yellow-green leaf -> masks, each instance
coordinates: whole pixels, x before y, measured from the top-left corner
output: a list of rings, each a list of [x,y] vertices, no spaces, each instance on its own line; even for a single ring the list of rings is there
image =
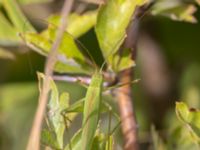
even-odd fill
[[[113,148],[114,143],[114,139],[112,135],[110,136],[109,136],[106,142],[106,150],[113,150],[114,146]]]
[[[48,131],[50,130],[43,129],[45,130],[42,130],[41,136],[41,140],[43,144],[50,146],[51,148],[58,149],[60,148],[58,143],[56,139],[56,135],[52,132]]]
[[[195,140],[200,141],[200,110],[194,108],[190,108],[189,110],[188,106],[185,103],[181,102],[177,102],[176,105],[176,113],[178,118],[185,124],[186,124],[190,132],[192,132],[192,136],[193,136]]]
[[[59,47],[57,57],[57,61],[54,69],[56,72],[65,73],[72,73],[87,74],[91,74],[92,70],[92,68],[86,63],[86,59],[77,46],[73,38],[69,33],[65,32],[63,38]],[[27,32],[21,35],[24,40],[27,44],[27,45],[37,52],[41,54],[46,56],[49,52],[55,38],[56,31],[57,27],[50,25],[49,28],[40,34]]]
[[[62,111],[68,107],[69,103],[69,95],[68,93],[64,93],[60,96],[60,100],[59,97],[59,93],[56,85],[52,79],[51,78],[50,89],[50,99],[48,103],[48,114],[47,114],[49,122],[51,126],[51,128],[55,134],[56,138],[55,138],[57,142],[60,149],[64,148],[63,147],[63,139],[65,128],[65,122],[63,117],[61,114]],[[40,79],[39,83],[41,83],[41,80],[45,78],[44,74],[38,73],[39,81]]]
[[[123,41],[126,35],[126,29],[129,23],[134,12],[136,7],[145,3],[145,0],[108,0],[106,4],[101,6],[98,15],[97,19],[97,23],[95,29],[100,47],[105,58],[107,59],[108,56],[115,53],[119,48]],[[112,63],[108,58],[108,60],[111,65]]]
[[[184,3],[180,1],[163,0],[159,0],[161,1],[156,2],[151,9],[151,13],[154,15],[159,15],[168,17],[172,19],[172,20],[181,21],[185,21],[193,23],[196,23],[197,21],[195,17],[194,18],[194,13],[195,13],[197,9],[196,9],[195,5],[194,5],[190,3]]]
[[[85,33],[93,27],[96,23],[96,21],[97,11],[88,11],[81,15],[77,14],[78,13],[73,13],[69,15],[68,22],[69,22],[66,30],[76,38],[79,37]],[[60,20],[61,17],[58,15],[54,15],[50,17],[49,16],[48,21],[52,24],[58,26],[59,26]]]
[[[132,60],[132,54],[130,49],[124,49],[122,52],[122,54],[118,54],[117,52],[117,54],[113,56],[113,65],[112,69],[116,72],[119,72],[128,68],[135,66],[135,61]]]
[[[187,105],[185,103],[181,102],[176,102],[176,113],[178,117],[181,121],[185,123],[186,122],[188,122],[189,111]]]

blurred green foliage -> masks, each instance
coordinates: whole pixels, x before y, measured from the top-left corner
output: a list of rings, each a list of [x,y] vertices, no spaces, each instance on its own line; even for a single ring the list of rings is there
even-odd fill
[[[166,106],[166,111],[163,118],[158,118],[162,125],[159,129],[163,132],[156,131],[153,127],[150,132],[150,125],[153,123],[150,115],[154,110],[151,109],[151,102],[141,84],[134,85],[134,98],[140,133],[141,145],[145,149],[151,145],[153,145],[152,149],[156,149],[160,150],[167,149],[187,150],[188,149],[195,150],[199,148],[197,142],[193,139],[197,136],[191,136],[191,132],[188,129],[188,124],[192,129],[191,124],[184,120],[179,121],[176,117],[175,112],[175,101],[180,99],[189,105],[182,104],[185,108],[183,113],[188,113],[188,107],[200,108],[200,75],[199,71],[200,63],[200,55],[199,46],[200,32],[199,23],[193,24],[182,22],[174,22],[165,17],[178,21],[186,21],[194,23],[200,19],[200,11],[195,11],[198,5],[193,5],[194,1],[178,0],[174,1],[166,0],[160,0],[153,2],[155,3],[150,9],[150,13],[154,16],[146,16],[140,20],[142,24],[141,29],[151,35],[159,44],[162,48],[167,64],[173,80],[173,91],[168,94],[170,106]],[[15,150],[24,149],[37,103],[38,95],[37,83],[35,74],[36,70],[42,70],[43,66],[44,58],[34,53],[26,55],[19,54],[19,47],[14,47],[14,51],[12,46],[19,46],[22,42],[17,34],[19,32],[30,31],[34,31],[32,25],[27,25],[28,22],[21,11],[16,4],[12,1],[0,0],[0,43],[3,47],[0,51],[0,58],[13,58],[13,51],[15,55],[15,60],[0,60],[0,66],[1,70],[0,75],[0,137],[0,149],[4,150],[11,149]],[[96,40],[92,43],[88,42],[94,40],[94,31],[90,30],[95,23],[95,12],[90,14],[93,19],[89,22],[87,17],[82,19],[88,23],[85,28],[79,28],[84,30],[80,35],[70,33],[76,37],[80,37],[86,47],[94,49],[99,49]],[[83,96],[84,90],[81,88],[71,84],[62,84],[58,91],[66,91],[70,93],[72,101],[76,101]],[[29,4],[42,1],[19,0],[20,4]],[[85,22],[77,19],[76,14],[73,14],[77,24]],[[49,20],[59,18],[59,16],[54,16]],[[153,140],[148,138],[151,133]],[[140,73],[140,67],[135,69]],[[119,143],[123,143],[122,142],[119,135]],[[101,136],[95,140],[101,140]],[[14,13],[9,10],[16,10]],[[27,64],[31,61],[31,66]],[[87,30],[89,32],[83,35]],[[33,73],[30,73],[31,68]]]

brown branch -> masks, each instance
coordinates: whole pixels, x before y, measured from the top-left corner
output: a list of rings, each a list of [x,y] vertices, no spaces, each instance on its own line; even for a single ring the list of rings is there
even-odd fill
[[[128,85],[120,87],[116,93],[116,96],[120,113],[121,123],[122,132],[124,137],[124,149],[127,150],[138,150],[139,148],[137,132],[137,124],[134,110],[134,106],[132,100],[132,91],[131,84],[128,84]],[[132,50],[133,59],[135,60],[136,56],[136,51],[137,35],[138,27],[137,29],[138,24],[138,20],[136,18],[129,26],[127,30],[128,35],[125,41],[124,47],[129,48],[133,49]],[[132,68],[131,68],[121,72],[121,74],[119,76],[119,82],[122,83],[131,83],[133,75],[133,71]]]
[[[40,148],[40,135],[41,129],[46,107],[48,99],[48,93],[50,89],[50,77],[51,77],[53,73],[53,69],[56,62],[56,60],[57,50],[60,44],[65,30],[67,25],[67,19],[66,19],[71,10],[73,4],[73,0],[65,0],[64,6],[63,6],[61,14],[61,24],[57,32],[56,39],[53,44],[46,62],[45,67],[45,77],[41,93],[39,99],[39,104],[37,108],[33,124],[27,147],[26,149],[29,150],[39,150]]]
[[[117,96],[120,113],[121,123],[122,131],[124,138],[124,149],[127,150],[138,150],[137,130],[137,125],[135,116],[133,108],[131,92],[131,85],[129,84],[130,85],[122,86],[122,87],[118,89]],[[121,83],[125,82],[129,82],[131,81],[132,71],[133,70],[129,69],[123,72],[122,72],[119,78],[119,79]]]

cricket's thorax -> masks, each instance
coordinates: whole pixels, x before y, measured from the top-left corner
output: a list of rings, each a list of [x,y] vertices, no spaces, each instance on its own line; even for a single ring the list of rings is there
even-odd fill
[[[103,78],[102,74],[98,73],[95,73],[92,77],[91,82],[89,87],[94,87],[92,88],[99,87],[101,88],[103,83]]]

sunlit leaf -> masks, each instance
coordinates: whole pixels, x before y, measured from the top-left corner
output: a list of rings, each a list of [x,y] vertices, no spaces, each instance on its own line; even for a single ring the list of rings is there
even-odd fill
[[[114,143],[114,139],[112,135],[110,136],[109,137],[106,142],[106,150],[113,150],[114,146],[113,148]]]
[[[186,150],[190,149],[191,150],[195,150],[199,149],[199,146],[198,145],[194,139],[191,135],[191,132],[188,132],[188,128],[185,128],[185,126],[181,126],[179,124],[177,127],[172,130],[173,131],[168,132],[169,136],[168,138],[169,140],[167,142],[168,149]],[[174,125],[178,123],[177,122],[173,122]]]
[[[103,54],[106,59],[109,55],[113,54],[118,50],[124,39],[126,35],[126,29],[129,23],[134,12],[136,7],[145,3],[145,0],[108,0],[106,4],[101,6],[98,14],[96,28],[95,28],[99,44]],[[112,61],[108,63],[112,64]]]
[[[50,87],[51,91],[50,95],[50,99],[48,103],[48,119],[51,126],[51,127],[55,133],[56,137],[56,140],[58,144],[60,149],[64,148],[63,147],[63,139],[65,128],[65,122],[63,116],[61,115],[62,111],[68,107],[69,105],[69,94],[67,93],[62,93],[59,100],[59,93],[56,85],[52,79],[51,80]],[[45,77],[43,74],[39,73],[38,74],[39,80],[44,79]],[[40,81],[39,81],[40,83],[42,82]]]
[[[86,59],[80,51],[75,42],[72,36],[66,32],[65,31],[62,41],[58,50],[57,61],[55,67],[55,71],[62,73],[74,73],[89,74],[91,73],[93,69],[86,63]],[[22,37],[29,47],[30,47],[37,52],[41,54],[46,56],[49,52],[55,38],[56,31],[57,27],[50,25],[48,29],[40,34],[34,33],[28,33],[21,34]]]
[[[100,133],[97,132],[96,136],[95,136],[93,141],[91,150],[107,150],[106,147],[106,142],[108,142],[109,138],[108,138],[104,135],[106,134]]]
[[[85,61],[85,59],[83,55],[80,51],[78,47],[77,47],[73,38],[69,33],[66,32],[65,31],[64,36],[60,45],[59,50],[62,53],[68,58],[72,58],[76,60],[76,61],[80,63],[84,63]],[[53,26],[50,25],[48,29],[49,31],[49,40],[54,41],[56,36],[57,27]]]
[[[172,19],[173,20],[181,21],[185,21],[189,22],[194,23],[196,22],[196,18],[193,16],[196,11],[196,7],[193,5],[189,3],[184,3],[180,1],[163,0],[159,0],[161,1],[156,2],[153,7],[152,6],[151,13],[154,15],[160,15],[168,17]]]
[[[200,141],[200,110],[193,108],[189,109],[187,105],[185,103],[181,102],[177,102],[176,105],[176,113],[178,118],[185,124],[189,127],[189,130],[194,138],[195,139],[199,141]]]
[[[185,123],[186,122],[188,122],[189,111],[187,105],[185,103],[179,102],[181,103],[177,102],[176,105],[176,113],[179,119]]]
[[[49,40],[48,42],[48,39],[39,34],[30,32],[25,32],[27,33],[20,34],[23,39],[28,46],[34,50],[42,55],[45,55],[45,57],[48,53],[51,47],[51,43],[52,44]]]
[[[78,74],[89,74],[87,75],[91,74],[92,71],[90,67],[86,66],[81,66],[81,65],[76,63],[75,61],[71,60],[71,62],[69,61],[61,62],[63,61],[57,61],[54,68],[54,71],[61,73],[65,73]],[[69,62],[71,63],[68,63]]]
[[[113,60],[113,69],[114,71],[119,72],[128,68],[135,66],[135,63],[132,59],[132,54],[130,49],[124,49],[122,52],[122,54],[118,54],[114,55]]]
[[[97,11],[88,11],[90,12],[85,12],[85,13],[81,15],[74,13],[70,14],[68,20],[68,25],[66,30],[76,38],[79,37],[85,33],[93,27],[96,23],[96,21]],[[48,19],[49,22],[57,26],[58,26],[60,22],[60,18],[62,18],[58,15],[54,15],[49,18]]]
[[[44,129],[43,131],[42,129],[41,137],[42,143],[46,145],[50,146],[55,149],[60,149],[58,142],[57,144],[56,135],[52,132],[51,132],[48,130]]]

